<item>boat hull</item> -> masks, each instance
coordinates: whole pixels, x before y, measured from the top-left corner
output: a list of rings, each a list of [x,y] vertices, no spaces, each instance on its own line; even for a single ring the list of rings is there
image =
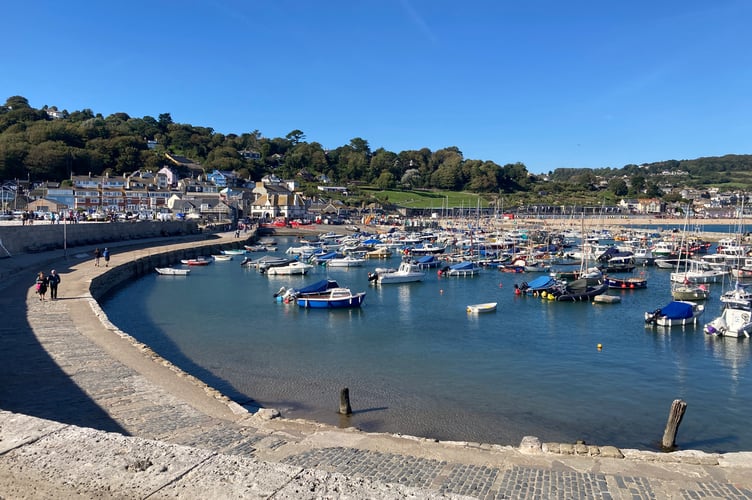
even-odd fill
[[[484,313],[496,311],[497,307],[497,302],[487,303],[468,305],[466,309],[468,313]]]
[[[345,297],[333,297],[327,296],[323,297],[307,296],[300,297],[296,299],[298,306],[305,308],[316,309],[335,309],[356,308],[361,306],[365,297],[365,291]]]

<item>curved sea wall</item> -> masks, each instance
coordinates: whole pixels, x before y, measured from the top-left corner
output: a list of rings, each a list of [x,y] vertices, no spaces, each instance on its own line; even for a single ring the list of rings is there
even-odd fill
[[[0,248],[0,252],[3,256],[25,253],[34,253],[86,245],[104,245],[109,242],[136,240],[147,238],[195,234],[201,232],[194,221],[145,222],[132,223],[92,223],[64,224],[36,223],[32,225],[20,226],[0,226],[0,242],[5,249]]]
[[[236,239],[229,242],[213,235],[207,235],[205,240],[192,241],[188,243],[180,243],[173,245],[153,247],[154,254],[148,248],[145,252],[138,252],[132,260],[125,262],[118,262],[116,257],[117,253],[113,254],[112,269],[92,279],[89,291],[95,300],[99,300],[115,287],[128,280],[153,272],[155,267],[166,267],[179,262],[184,259],[189,259],[219,253],[223,250],[228,249],[240,248],[255,236],[254,232],[250,238]]]

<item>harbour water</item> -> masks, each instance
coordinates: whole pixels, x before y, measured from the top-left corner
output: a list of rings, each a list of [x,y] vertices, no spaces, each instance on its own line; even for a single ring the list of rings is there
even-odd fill
[[[368,283],[367,273],[375,267],[396,267],[398,261],[372,261],[362,268],[340,269],[317,267],[305,276],[268,276],[240,266],[238,259],[192,268],[188,277],[148,275],[126,285],[102,304],[113,322],[169,360],[240,402],[279,409],[285,417],[307,419],[370,431],[400,433],[449,440],[472,441],[517,445],[523,435],[536,435],[544,441],[573,442],[577,440],[626,448],[657,449],[672,401],[680,397],[689,405],[676,440],[679,448],[712,451],[752,450],[750,368],[750,340],[706,336],[701,327],[720,311],[721,284],[710,285],[712,294],[698,326],[666,328],[644,326],[644,313],[670,302],[669,271],[648,267],[634,272],[648,278],[648,289],[608,292],[623,297],[620,304],[562,303],[513,295],[513,284],[534,279],[532,274],[509,274],[488,268],[476,277],[446,278],[429,269],[422,283],[376,286]],[[275,301],[273,295],[280,287],[302,286],[327,277],[336,279],[340,285],[368,292],[363,307],[355,310],[308,310]],[[350,417],[338,416],[339,390],[349,387],[354,414]],[[467,304],[498,301],[497,312],[474,315],[466,313]],[[279,238],[281,252],[295,240]]]

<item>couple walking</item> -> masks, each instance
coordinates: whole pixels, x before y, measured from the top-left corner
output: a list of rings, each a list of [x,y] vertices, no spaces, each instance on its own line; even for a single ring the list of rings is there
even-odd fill
[[[49,288],[51,300],[56,300],[57,296],[58,286],[61,281],[60,275],[54,269],[50,271],[49,276],[45,276],[45,274],[40,271],[37,276],[35,285],[36,289],[36,292],[39,296],[39,301],[45,301],[48,288]]]
[[[105,267],[109,267],[108,266],[110,259],[110,253],[108,248],[106,248],[102,251],[97,247],[94,252],[95,262],[95,267],[100,267],[100,258],[104,257],[105,263]]]

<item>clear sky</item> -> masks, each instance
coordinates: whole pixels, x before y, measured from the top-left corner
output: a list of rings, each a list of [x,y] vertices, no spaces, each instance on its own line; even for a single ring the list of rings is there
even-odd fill
[[[613,167],[674,159],[752,153],[752,0],[632,0],[628,1],[498,0],[250,0],[92,1],[28,0],[8,2],[3,7],[3,45],[0,61],[0,103],[12,95],[24,95],[33,107],[54,106],[71,111],[87,108],[106,116],[121,111],[135,118],[170,113],[174,121],[208,127],[222,133],[260,132],[265,137],[282,137],[299,128],[309,141],[334,149],[359,136],[374,149],[396,151],[457,146],[467,159],[491,160],[501,165],[522,161],[531,172],[542,173],[562,167]]]

